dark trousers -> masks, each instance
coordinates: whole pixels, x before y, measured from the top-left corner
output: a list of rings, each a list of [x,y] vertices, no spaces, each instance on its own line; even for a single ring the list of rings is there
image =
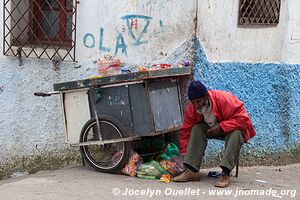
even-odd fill
[[[236,130],[232,132],[224,134],[220,133],[214,136],[207,135],[207,131],[209,127],[206,123],[201,123],[193,126],[192,130],[191,130],[189,143],[184,157],[184,163],[189,165],[195,169],[195,170],[199,171],[201,166],[202,161],[207,144],[208,139],[212,139],[215,137],[223,137],[225,141],[225,149],[220,165],[227,168],[228,168],[231,172],[237,162],[238,156],[239,156],[239,152],[244,140],[243,141],[242,130]]]

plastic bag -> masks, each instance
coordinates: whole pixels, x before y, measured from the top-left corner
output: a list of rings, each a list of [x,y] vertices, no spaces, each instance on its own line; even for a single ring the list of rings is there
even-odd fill
[[[191,64],[189,60],[185,60],[183,61],[178,63],[177,66],[179,68],[185,67],[189,67]]]
[[[175,162],[177,166],[181,172],[185,171],[186,169],[185,165],[183,163],[183,159],[182,158],[177,156],[174,156],[170,158],[170,161]]]
[[[160,179],[161,182],[170,183],[171,182],[171,178],[170,174],[164,174]]]
[[[123,174],[131,176],[136,176],[138,165],[140,165],[142,162],[142,160],[140,156],[135,151],[131,150],[131,152],[130,157],[128,162],[125,166],[121,171]]]
[[[173,176],[175,176],[175,174],[177,174],[175,170],[176,166],[176,163],[173,162],[168,160],[163,160],[159,162],[161,166]]]
[[[171,160],[164,160],[160,161],[160,165],[166,170],[174,177],[182,173],[182,172],[186,170],[186,168],[183,164],[183,160],[180,157],[174,156],[169,159]]]
[[[168,174],[168,173],[158,162],[154,161],[150,161],[150,162],[142,164],[137,172],[137,177],[147,179],[160,179],[164,174]]]
[[[103,59],[99,59],[96,64],[98,67],[98,72],[100,76],[103,76],[116,75],[120,73],[121,63],[119,59],[117,58],[113,58],[112,56],[108,55],[106,55]]]
[[[180,157],[179,150],[176,144],[172,143],[168,143],[165,151],[161,156],[160,159],[165,160],[170,160],[171,157],[176,156]]]

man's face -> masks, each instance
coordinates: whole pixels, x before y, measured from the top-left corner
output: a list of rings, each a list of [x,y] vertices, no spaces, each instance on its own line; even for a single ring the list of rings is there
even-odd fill
[[[201,113],[206,111],[206,110],[208,106],[208,95],[205,96],[194,100],[191,100],[192,103],[195,107],[197,111]]]
[[[196,109],[200,109],[203,105],[205,105],[207,97],[205,96],[206,97],[197,98],[199,99],[191,100],[191,101],[195,107]]]

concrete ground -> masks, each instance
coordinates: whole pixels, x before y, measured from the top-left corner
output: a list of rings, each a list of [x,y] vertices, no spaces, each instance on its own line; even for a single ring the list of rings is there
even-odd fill
[[[202,177],[200,182],[176,183],[164,183],[157,181],[140,179],[135,177],[130,177],[123,175],[115,175],[96,172],[88,167],[77,166],[55,171],[45,171],[32,175],[27,175],[20,177],[0,181],[0,200],[75,200],[79,199],[84,200],[128,199],[162,199],[166,200],[173,199],[250,199],[300,199],[300,164],[287,165],[289,166],[255,167],[240,167],[239,178],[232,177],[231,185],[225,189],[219,189],[214,187],[214,183],[216,179],[207,176],[208,171],[217,169],[207,169],[201,170]]]

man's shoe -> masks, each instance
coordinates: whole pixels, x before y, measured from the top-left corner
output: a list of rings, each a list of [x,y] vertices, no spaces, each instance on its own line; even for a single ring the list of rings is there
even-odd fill
[[[177,182],[181,182],[196,181],[200,181],[200,176],[199,172],[194,172],[188,169],[186,170],[179,175],[171,179],[172,181]]]
[[[223,188],[227,187],[230,183],[230,179],[228,175],[225,174],[221,174],[217,181],[216,180],[215,186],[218,187]]]

